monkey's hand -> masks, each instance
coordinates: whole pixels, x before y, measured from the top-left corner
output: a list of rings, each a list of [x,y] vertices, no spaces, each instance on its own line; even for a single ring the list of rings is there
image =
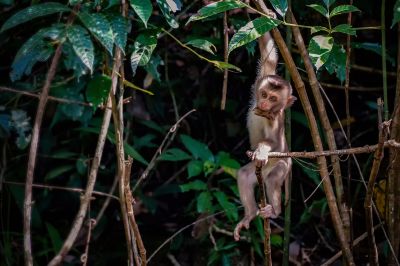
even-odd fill
[[[263,165],[266,165],[268,161],[268,155],[271,150],[271,146],[263,142],[261,142],[260,144],[259,142],[257,149],[253,152],[251,154],[251,159],[259,162]]]
[[[234,237],[235,241],[239,241],[240,239],[240,232],[243,227],[247,229],[249,229],[249,225],[251,221],[255,216],[245,216],[236,226],[234,232]]]
[[[267,204],[265,207],[260,208],[259,212],[258,210],[258,215],[265,219],[268,218],[276,218],[275,212],[274,211],[272,205]]]

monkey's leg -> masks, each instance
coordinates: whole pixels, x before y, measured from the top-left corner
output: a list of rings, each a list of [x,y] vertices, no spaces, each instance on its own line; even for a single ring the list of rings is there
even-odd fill
[[[238,187],[241,201],[244,206],[245,214],[243,218],[237,225],[234,231],[234,237],[237,242],[240,238],[240,231],[244,226],[247,230],[251,221],[255,217],[258,210],[254,194],[254,187],[257,181],[255,174],[255,166],[254,162],[251,162],[239,169],[238,174]]]
[[[268,202],[267,207],[261,208],[259,213],[261,217],[266,218],[276,218],[281,212],[281,195],[282,191],[281,187],[288,174],[289,166],[287,162],[283,160],[279,160],[269,174],[265,177],[264,181],[266,182]]]

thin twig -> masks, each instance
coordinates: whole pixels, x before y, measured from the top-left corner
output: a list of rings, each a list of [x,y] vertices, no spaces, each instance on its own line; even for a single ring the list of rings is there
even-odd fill
[[[87,103],[79,101],[61,98],[56,97],[52,96],[48,96],[47,99],[53,101],[68,104],[76,104],[84,106],[92,107],[93,106],[91,103]],[[41,95],[26,91],[24,91],[7,87],[0,86],[0,90],[5,91],[11,92],[28,96],[40,99]]]
[[[89,254],[89,250],[91,235],[93,227],[96,225],[96,220],[92,219],[91,220],[89,216],[88,223],[87,221],[88,225],[87,237],[85,245],[85,251],[81,256],[80,258],[83,266],[86,266],[87,264]],[[90,205],[89,207],[89,214],[90,212]]]
[[[150,171],[154,168],[156,161],[161,154],[164,148],[165,144],[169,138],[171,134],[175,134],[174,133],[177,129],[178,125],[189,115],[193,112],[197,110],[196,109],[192,109],[181,117],[169,130],[158,149],[156,151],[151,160],[149,164],[145,170],[142,174],[133,188],[132,191],[136,191],[136,190],[143,180],[146,179]]]
[[[228,51],[229,35],[228,20],[228,16],[227,12],[224,12],[223,24],[224,36],[224,62],[228,64]],[[227,92],[228,80],[228,69],[224,68],[223,82],[222,93],[221,106],[221,110],[225,110]]]
[[[84,189],[67,187],[55,186],[51,185],[39,184],[32,184],[32,187],[41,188],[52,190],[52,189],[57,190],[63,190],[71,192],[80,193],[82,193],[86,191]],[[93,191],[92,194],[102,196],[111,199],[119,200],[119,198],[111,194],[97,191]],[[7,181],[3,181],[3,183],[13,185],[17,185],[21,186],[25,184],[20,182]]]

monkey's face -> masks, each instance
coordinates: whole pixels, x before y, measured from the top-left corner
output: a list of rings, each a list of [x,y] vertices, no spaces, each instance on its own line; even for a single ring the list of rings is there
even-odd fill
[[[257,113],[262,115],[269,119],[273,119],[280,113],[284,110],[287,104],[290,93],[290,89],[287,82],[281,78],[277,76],[268,76],[260,83],[256,93],[257,104],[256,105],[258,110]]]

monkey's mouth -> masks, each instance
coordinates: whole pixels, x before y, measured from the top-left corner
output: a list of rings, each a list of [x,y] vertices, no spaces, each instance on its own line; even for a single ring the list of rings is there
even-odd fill
[[[267,111],[263,110],[258,107],[255,107],[253,110],[255,114],[256,115],[261,116],[267,118],[267,119],[272,121],[275,120],[275,116],[276,117],[278,113],[271,111]]]

